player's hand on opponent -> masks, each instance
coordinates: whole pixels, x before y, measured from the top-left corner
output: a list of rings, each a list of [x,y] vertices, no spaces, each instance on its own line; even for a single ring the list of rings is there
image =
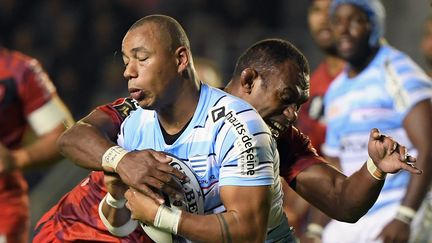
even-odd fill
[[[382,134],[380,132],[378,129],[375,128],[371,130],[370,137],[368,145],[368,152],[370,157],[374,162],[377,167],[383,172],[388,173],[398,173],[401,169],[406,170],[414,174],[420,174],[423,172],[414,166],[414,164],[416,162],[416,158],[409,155],[405,146],[399,144],[394,140],[392,138]]]
[[[126,191],[125,196],[127,200],[126,206],[131,212],[131,218],[139,221],[145,224],[149,225],[153,225],[158,209],[160,205],[151,198],[136,190],[132,188]]]
[[[125,198],[124,195],[126,191],[127,191],[129,187],[124,183],[122,181],[119,175],[115,173],[104,172],[104,182],[108,192],[112,195],[115,199],[120,200]]]
[[[116,169],[123,182],[129,186],[143,193],[160,204],[164,202],[163,197],[154,191],[161,191],[169,195],[174,198],[181,198],[183,190],[173,177],[175,177],[182,181],[187,181],[190,179],[179,170],[169,165],[172,160],[173,159],[160,152],[150,149],[138,151],[132,151],[126,154],[118,164]]]
[[[11,153],[9,149],[5,147],[1,142],[0,145],[0,173],[9,172],[15,169],[15,160]]]

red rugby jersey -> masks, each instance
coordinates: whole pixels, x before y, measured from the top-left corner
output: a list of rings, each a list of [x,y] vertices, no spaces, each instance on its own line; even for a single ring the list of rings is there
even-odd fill
[[[305,134],[309,137],[312,142],[313,146],[317,149],[319,154],[321,155],[321,146],[325,140],[325,134],[326,128],[325,124],[323,120],[324,114],[323,98],[331,82],[337,77],[330,74],[328,70],[328,66],[326,62],[322,62],[314,72],[312,73],[310,81],[310,98],[306,103],[302,105],[299,115],[297,123],[297,127]]]

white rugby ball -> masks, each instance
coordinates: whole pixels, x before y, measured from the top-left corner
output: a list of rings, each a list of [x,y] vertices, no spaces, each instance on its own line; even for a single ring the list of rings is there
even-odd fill
[[[184,173],[191,180],[188,182],[180,182],[178,179],[177,182],[183,186],[183,200],[179,201],[165,195],[165,203],[168,207],[172,207],[177,208],[181,210],[196,214],[204,214],[204,195],[196,175],[190,166],[186,162],[179,159],[173,155],[168,154],[172,159],[170,165],[176,168]],[[141,226],[146,233],[151,239],[157,243],[165,243],[184,242],[188,241],[178,236],[174,235],[169,232],[164,231],[156,227],[147,225],[141,224]]]

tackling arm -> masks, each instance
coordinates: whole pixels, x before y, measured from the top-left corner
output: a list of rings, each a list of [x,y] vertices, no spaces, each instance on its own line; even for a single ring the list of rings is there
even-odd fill
[[[385,173],[397,173],[401,168],[416,174],[422,173],[418,169],[407,164],[406,162],[415,162],[415,159],[410,156],[406,157],[407,152],[405,147],[397,144],[394,140],[388,137],[381,135],[377,129],[372,129],[368,146],[369,156],[373,159],[363,165],[362,168],[349,177],[347,177],[329,165],[321,164],[313,165],[301,172],[296,179],[297,182],[296,191],[313,205],[331,217],[340,221],[355,222],[366,213],[376,200],[383,185]],[[380,172],[382,177],[373,176],[374,172]]]

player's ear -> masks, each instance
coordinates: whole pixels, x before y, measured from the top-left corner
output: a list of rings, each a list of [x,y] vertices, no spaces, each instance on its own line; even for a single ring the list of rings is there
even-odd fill
[[[182,46],[179,46],[175,52],[175,55],[177,63],[178,68],[178,72],[183,72],[188,67],[190,60],[189,52],[188,52],[186,47]]]
[[[254,85],[254,83],[258,75],[257,71],[252,68],[246,68],[241,72],[240,79],[242,90],[246,93],[250,94]]]

